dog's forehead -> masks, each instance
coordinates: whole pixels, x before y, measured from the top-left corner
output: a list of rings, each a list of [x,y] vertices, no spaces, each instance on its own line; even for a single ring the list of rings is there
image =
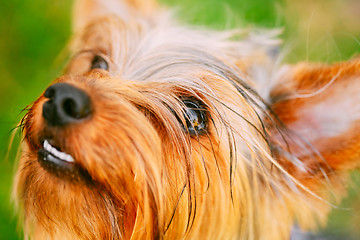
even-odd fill
[[[125,21],[118,16],[113,15],[99,18],[75,35],[75,40],[72,48],[74,56],[79,52],[91,52],[105,55],[111,63],[111,75],[134,80],[147,80],[172,77],[189,78],[181,75],[198,75],[206,72],[224,78],[224,73],[227,68],[239,69],[234,65],[238,65],[240,61],[251,58],[255,56],[267,58],[266,52],[277,44],[272,33],[261,39],[247,35],[242,32],[237,31],[221,32],[187,28],[174,25],[168,15],[160,16],[154,20],[138,19],[131,21]]]

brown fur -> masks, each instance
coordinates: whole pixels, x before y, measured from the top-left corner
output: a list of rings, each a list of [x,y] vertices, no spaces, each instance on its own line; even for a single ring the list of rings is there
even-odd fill
[[[348,171],[358,167],[360,150],[360,116],[347,117],[357,110],[360,74],[358,59],[333,65],[312,65],[307,63],[279,68],[266,53],[267,43],[262,45],[245,38],[238,42],[220,38],[221,33],[186,30],[161,19],[163,12],[154,1],[80,0],[75,3],[73,56],[64,74],[52,83],[68,83],[85,92],[90,98],[93,110],[91,117],[79,122],[61,127],[48,125],[42,114],[42,106],[48,99],[42,95],[31,106],[23,121],[23,135],[22,154],[15,181],[15,194],[22,217],[25,236],[34,239],[289,239],[292,227],[297,223],[304,229],[311,229],[326,223],[326,217],[332,206],[330,202],[340,200],[345,192]],[[76,165],[89,175],[86,179],[80,176],[70,177],[52,173],[40,165],[37,154],[43,138],[51,138],[57,147],[74,158]],[[180,126],[185,123],[182,99],[190,96],[203,102],[208,120],[206,133],[191,135]],[[254,74],[260,66],[264,72],[269,68],[279,72],[271,83],[259,83]],[[109,71],[89,68],[94,55],[99,55],[109,62]],[[267,90],[269,97],[261,96],[253,89]]]

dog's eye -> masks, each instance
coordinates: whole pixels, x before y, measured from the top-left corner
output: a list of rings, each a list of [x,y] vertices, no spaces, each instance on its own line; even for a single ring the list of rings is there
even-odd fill
[[[91,63],[91,69],[100,69],[107,70],[108,72],[109,68],[107,61],[102,57],[98,55],[96,55],[93,59]]]
[[[189,98],[182,100],[186,108],[184,110],[184,118],[186,122],[186,129],[183,125],[185,131],[189,132],[190,135],[198,135],[203,133],[206,132],[207,128],[207,111],[203,103],[195,99]]]

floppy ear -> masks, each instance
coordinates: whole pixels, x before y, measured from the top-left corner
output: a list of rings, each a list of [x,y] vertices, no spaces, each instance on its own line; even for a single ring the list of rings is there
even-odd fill
[[[83,28],[90,23],[100,17],[103,17],[109,15],[117,15],[123,19],[128,19],[132,16],[134,16],[134,12],[138,12],[145,16],[151,14],[156,9],[157,5],[156,0],[76,0],[74,5],[73,18],[73,29],[76,33],[76,31]]]
[[[270,131],[272,142],[285,152],[290,152],[294,159],[287,159],[283,162],[292,175],[298,178],[309,178],[320,171],[329,173],[344,172],[358,167],[360,162],[360,58],[351,61],[330,65],[310,65],[306,63],[296,65],[290,68],[273,89],[271,93],[272,109],[288,130],[288,134],[282,134],[274,128]],[[296,161],[302,165],[303,169],[296,167]],[[285,154],[278,153],[285,158]]]

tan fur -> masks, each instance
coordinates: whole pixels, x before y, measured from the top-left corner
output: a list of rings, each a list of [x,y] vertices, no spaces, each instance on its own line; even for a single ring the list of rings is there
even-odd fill
[[[52,83],[68,83],[85,92],[90,98],[93,110],[91,117],[83,121],[62,127],[48,125],[42,114],[42,106],[48,99],[42,95],[31,106],[23,121],[24,140],[14,191],[22,217],[25,236],[34,239],[283,239],[289,239],[293,226],[298,223],[302,229],[313,229],[326,223],[326,217],[332,206],[330,202],[339,201],[345,192],[348,171],[359,166],[359,140],[360,114],[356,113],[349,121],[347,109],[358,103],[359,59],[331,66],[305,64],[280,68],[266,52],[279,42],[270,35],[264,33],[263,38],[253,38],[238,31],[220,32],[196,30],[179,26],[153,1],[80,0],[75,3],[73,56],[64,74]],[[75,164],[87,172],[91,179],[64,179],[51,173],[40,165],[37,155],[44,137],[51,138],[61,150],[75,158]],[[184,109],[181,98],[190,96],[204,102],[209,120],[206,133],[192,136],[182,128]],[[95,55],[102,56],[109,64],[109,71],[89,68]],[[318,128],[321,124],[327,124],[335,130]],[[345,116],[338,116],[338,109],[345,109]]]

